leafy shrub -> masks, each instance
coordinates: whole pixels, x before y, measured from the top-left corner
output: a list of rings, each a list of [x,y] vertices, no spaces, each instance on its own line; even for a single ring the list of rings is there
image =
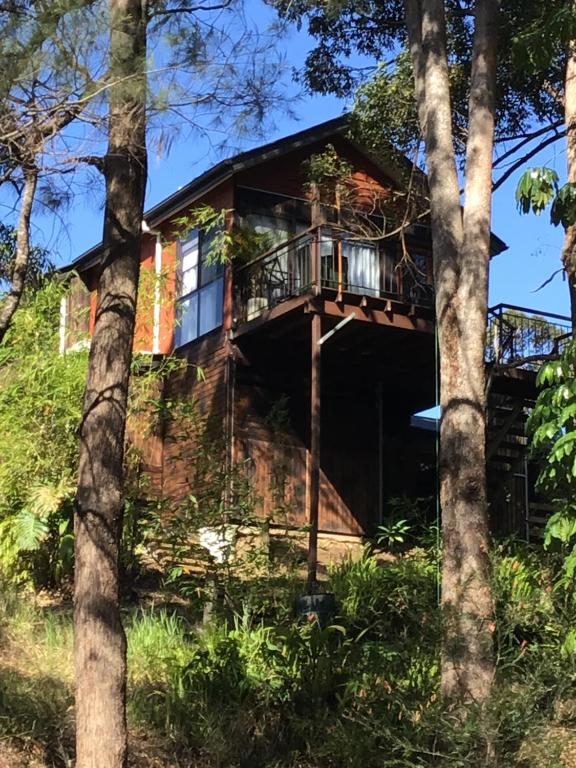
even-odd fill
[[[576,715],[576,668],[574,652],[562,652],[563,643],[575,622],[572,596],[558,584],[558,563],[552,556],[510,541],[495,548],[493,563],[499,628],[496,637],[498,671],[491,700],[484,709],[469,707],[466,718],[444,706],[438,695],[440,628],[438,620],[437,562],[433,554],[418,550],[381,564],[367,550],[359,560],[348,560],[332,569],[330,586],[338,596],[341,611],[334,625],[321,630],[316,624],[286,619],[284,611],[258,621],[250,611],[230,621],[216,619],[202,632],[181,615],[152,607],[127,616],[129,675],[129,712],[132,729],[155,743],[160,739],[177,763],[205,768],[353,768],[433,768],[486,766],[494,752],[499,764],[516,768],[550,768],[538,744],[545,744],[548,757],[560,760],[563,746],[555,751],[550,740],[573,732]],[[27,729],[51,749],[62,749],[60,729],[70,702],[70,619],[60,610],[41,611],[7,594],[0,606],[0,618],[8,633],[8,656],[0,660],[1,734],[14,734]],[[29,680],[11,672],[26,667]]]
[[[59,349],[60,302],[68,287],[57,280],[45,282],[37,291],[27,294],[0,349],[0,576],[19,582],[31,581],[37,586],[55,586],[71,575],[73,564],[73,496],[76,482],[78,458],[78,435],[88,356],[86,349],[72,349],[61,355]],[[123,567],[134,572],[140,546],[150,522],[143,512],[143,502],[147,497],[140,470],[140,458],[136,446],[128,442],[126,453],[126,485],[125,532],[121,557]],[[138,431],[143,434],[155,427],[158,419],[158,398],[159,382],[182,362],[168,357],[158,370],[136,357],[130,386],[129,422],[137,421]]]
[[[48,282],[40,290],[27,296],[25,303],[17,312],[4,344],[0,348],[0,568],[4,575],[20,581],[30,577],[37,583],[51,583],[70,573],[72,554],[71,500],[77,464],[77,430],[80,422],[81,404],[88,353],[80,351],[61,356],[58,349],[58,330],[60,302],[66,288],[55,282]]]

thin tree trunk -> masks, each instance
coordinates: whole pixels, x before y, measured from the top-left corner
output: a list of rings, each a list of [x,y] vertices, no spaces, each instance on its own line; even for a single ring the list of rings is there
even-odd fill
[[[485,353],[490,237],[493,137],[494,131],[497,31],[499,0],[479,0],[476,4],[475,30],[470,93],[463,218],[463,240],[459,256],[458,289],[451,302],[453,312],[446,312],[440,331],[441,379],[442,383],[441,474],[440,479],[444,542],[442,580],[442,604],[444,620],[444,640],[442,666],[442,693],[448,699],[483,701],[490,692],[494,674],[493,626],[493,604],[489,570],[485,440]]]
[[[570,43],[566,67],[565,82],[564,105],[565,121],[567,133],[567,164],[568,182],[576,183],[576,43]],[[562,251],[562,260],[569,284],[569,291],[572,326],[573,332],[576,332],[576,225],[566,228]],[[576,2],[571,0],[570,5],[576,11]]]
[[[447,58],[444,3],[440,0],[405,0],[406,18],[414,71],[419,118],[425,141],[431,211],[437,322],[439,337],[442,416],[440,438],[440,490],[444,542],[442,582],[442,604],[444,627],[442,670],[442,693],[449,702],[483,701],[489,693],[494,670],[492,632],[493,611],[488,566],[485,441],[484,353],[490,232],[490,201],[495,79],[497,0],[479,0],[476,4],[476,27],[472,72],[466,168],[466,198],[462,212],[452,133],[452,116]]]
[[[37,186],[38,172],[35,166],[24,170],[24,184],[22,194],[16,240],[16,251],[10,289],[4,298],[0,307],[0,342],[1,344],[10,325],[12,318],[20,303],[25,287],[29,261],[30,247],[30,219]]]
[[[121,768],[126,765],[127,743],[125,707],[126,673],[126,642],[121,622],[119,602],[118,559],[122,520],[124,439],[128,388],[132,352],[140,261],[141,226],[146,179],[145,104],[146,9],[143,0],[110,0],[110,75],[115,84],[110,93],[108,151],[105,159],[106,199],[103,241],[104,255],[98,286],[96,318],[92,339],[80,437],[80,464],[75,510],[75,643],[77,768]]]

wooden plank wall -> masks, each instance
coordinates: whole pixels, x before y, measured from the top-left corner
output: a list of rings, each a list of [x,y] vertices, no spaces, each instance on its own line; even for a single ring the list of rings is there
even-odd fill
[[[307,526],[307,468],[310,458],[306,436],[299,435],[289,427],[275,429],[270,423],[269,416],[274,403],[274,394],[259,386],[242,383],[235,388],[234,417],[234,461],[248,474],[257,500],[256,511],[279,525]],[[339,447],[331,440],[325,440],[321,461],[319,531],[361,535],[367,528],[376,511],[378,482],[376,455],[362,452],[353,442],[340,441]]]
[[[307,450],[293,430],[286,426],[279,428],[271,417],[276,400],[271,392],[262,387],[243,382],[236,384],[234,391],[234,415],[233,460],[239,470],[243,472],[252,484],[256,513],[268,517],[277,524],[305,525]]]
[[[351,184],[356,193],[355,206],[371,210],[375,194],[387,198],[396,184],[347,141],[335,135],[329,142],[323,141],[302,148],[298,148],[287,154],[238,173],[236,183],[240,186],[244,186],[299,198],[310,198],[308,171],[306,163],[313,154],[322,154],[326,149],[327,142],[332,144],[340,156],[350,162],[353,168]]]
[[[182,352],[186,363],[170,377],[166,384],[164,396],[167,402],[187,402],[189,411],[181,412],[175,407],[175,417],[166,419],[164,428],[163,479],[163,497],[167,502],[179,503],[187,494],[199,492],[198,483],[200,476],[205,474],[205,467],[201,465],[206,441],[212,443],[214,452],[218,450],[217,445],[223,446],[229,427],[228,389],[229,373],[229,348],[222,329],[209,334]]]
[[[76,344],[87,340],[90,329],[91,297],[90,293],[78,277],[72,277],[70,284],[70,289],[66,297],[66,308],[65,349],[69,349]]]
[[[127,482],[132,485],[131,492],[142,500],[160,498],[162,491],[162,471],[163,437],[162,424],[156,404],[162,397],[162,382],[157,378],[150,379],[144,375],[140,378],[137,374],[133,374],[131,381],[131,405],[126,426],[127,448],[125,458],[127,473]]]

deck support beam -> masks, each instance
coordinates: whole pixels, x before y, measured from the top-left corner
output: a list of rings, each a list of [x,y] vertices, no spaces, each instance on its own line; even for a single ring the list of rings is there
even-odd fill
[[[310,401],[310,458],[308,464],[308,520],[309,524],[308,571],[307,588],[308,594],[312,594],[316,591],[317,579],[318,541],[320,486],[321,413],[321,346],[319,342],[322,334],[321,325],[321,315],[313,312],[311,323],[311,378]]]

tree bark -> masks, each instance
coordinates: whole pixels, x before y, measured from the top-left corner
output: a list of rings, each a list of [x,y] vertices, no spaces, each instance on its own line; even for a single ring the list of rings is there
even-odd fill
[[[443,535],[442,605],[444,628],[442,660],[442,694],[448,702],[461,703],[485,700],[490,692],[494,669],[492,632],[493,608],[488,563],[487,509],[485,467],[485,382],[484,349],[486,326],[491,201],[491,177],[496,61],[496,30],[499,0],[476,0],[475,40],[473,53],[466,166],[465,201],[461,206],[452,131],[452,118],[446,44],[444,3],[439,0],[404,0],[415,78],[419,117],[425,141],[431,211],[437,324],[439,340],[442,419],[440,431],[440,494]]]
[[[441,464],[441,496],[444,542],[442,581],[442,604],[444,619],[444,638],[442,668],[442,692],[447,699],[484,700],[490,692],[494,674],[493,625],[493,604],[489,569],[485,439],[485,355],[490,235],[493,138],[494,133],[498,0],[480,0],[476,4],[475,33],[472,64],[466,156],[463,220],[463,241],[460,249],[457,292],[452,300],[453,314],[443,306],[444,322],[439,325],[442,391]]]
[[[126,765],[127,745],[125,706],[126,674],[126,645],[119,607],[118,558],[122,524],[124,439],[129,377],[132,354],[140,260],[141,227],[146,180],[145,107],[146,9],[143,0],[110,0],[110,75],[114,86],[110,89],[108,143],[105,165],[106,199],[103,239],[104,255],[99,279],[96,317],[91,346],[80,436],[80,463],[75,509],[75,605],[74,609],[76,696],[76,768],[121,768]]]
[[[30,251],[30,220],[37,186],[38,174],[37,168],[33,166],[24,170],[24,182],[18,222],[16,241],[16,251],[10,289],[0,305],[0,345],[10,325],[12,318],[20,303],[26,283]]]
[[[576,42],[569,45],[565,76],[564,113],[567,136],[567,168],[568,182],[576,183]],[[572,327],[573,332],[576,332],[576,224],[566,228],[562,251],[562,261],[569,285],[569,291]],[[576,0],[571,0],[570,5],[576,11]]]

